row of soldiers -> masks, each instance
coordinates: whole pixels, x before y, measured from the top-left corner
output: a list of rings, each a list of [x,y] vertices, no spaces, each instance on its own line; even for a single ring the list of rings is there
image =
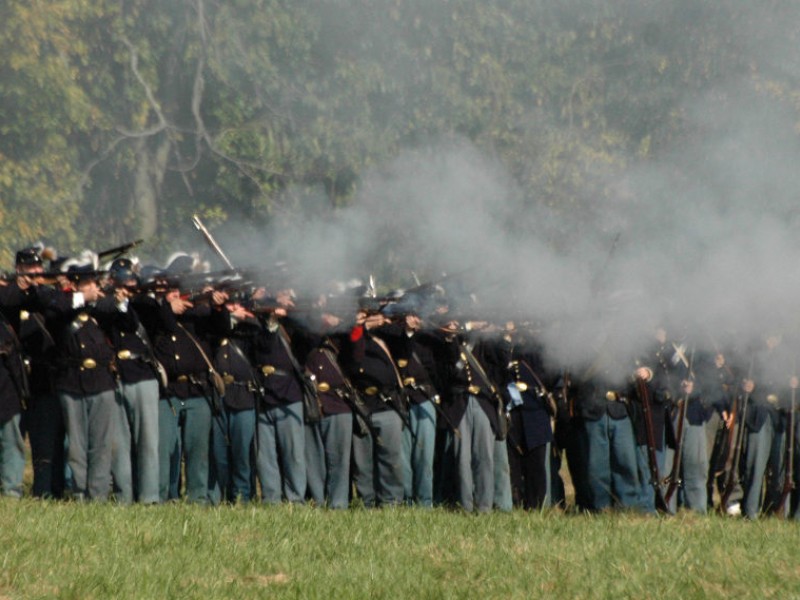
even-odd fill
[[[469,512],[567,504],[560,460],[565,457],[579,509],[595,511],[616,507],[645,511],[675,511],[678,505],[705,513],[719,495],[719,509],[753,518],[768,510],[800,517],[796,498],[787,500],[796,476],[795,368],[778,334],[766,336],[764,346],[736,366],[722,351],[673,340],[659,327],[645,351],[630,359],[609,338],[590,366],[579,373],[546,367],[538,337],[507,322],[496,324],[460,316],[440,305],[432,315],[410,295],[389,307],[362,307],[347,315],[321,300],[307,311],[285,290],[268,297],[262,288],[249,293],[246,301],[213,286],[188,298],[179,281],[195,268],[188,254],[175,258],[164,270],[150,269],[147,282],[131,261],[118,258],[104,274],[93,264],[66,264],[56,281],[43,280],[44,263],[36,247],[17,252],[16,275],[0,288],[0,310],[4,317],[0,371],[0,481],[4,495],[21,496],[25,434],[31,446],[34,496],[105,500],[112,493],[121,502],[158,503],[180,498],[199,503],[260,500],[267,503],[311,501],[332,508],[346,508],[355,500],[367,506],[453,504]]]

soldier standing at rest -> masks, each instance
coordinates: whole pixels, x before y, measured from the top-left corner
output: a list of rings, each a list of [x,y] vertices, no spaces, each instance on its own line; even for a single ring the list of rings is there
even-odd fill
[[[756,519],[761,510],[769,511],[773,510],[780,495],[784,477],[784,463],[786,416],[792,389],[798,389],[798,381],[793,364],[793,357],[783,341],[780,333],[772,332],[767,335],[763,346],[754,357],[753,375],[744,380],[743,390],[749,397],[744,420],[747,434],[743,486],[743,513],[747,518]]]
[[[586,474],[588,510],[599,511],[616,506],[624,508],[637,508],[641,506],[642,486],[639,475],[637,456],[636,439],[628,406],[637,392],[630,381],[632,373],[645,384],[652,380],[652,371],[642,365],[633,373],[628,361],[616,356],[619,350],[606,343],[594,363],[579,381],[572,381],[572,393],[575,397],[576,412],[582,420],[586,445]]]
[[[714,493],[716,489],[720,496],[724,493],[723,473],[729,450],[729,444],[735,435],[737,424],[733,422],[732,406],[734,397],[738,392],[739,384],[725,354],[717,349],[714,353],[712,365],[706,368],[704,378],[710,405],[714,407],[714,411],[710,414],[706,429],[707,442],[711,450],[707,480],[707,502],[709,509],[714,507]],[[725,511],[729,510],[732,515],[741,514],[741,502],[742,494],[741,485],[737,485],[730,495],[728,502],[729,506],[720,508]]]
[[[682,379],[673,372],[680,367],[683,373],[688,373],[689,362],[685,345],[669,341],[665,327],[658,327],[655,332],[655,341],[644,355],[637,360],[637,367],[642,367],[641,373],[646,373],[646,385],[640,389],[648,391],[650,423],[646,423],[646,418],[641,399],[637,393],[631,394],[634,431],[636,435],[638,468],[641,487],[640,494],[640,505],[646,512],[654,512],[657,506],[656,493],[663,493],[662,481],[666,473],[667,438],[669,433],[670,443],[674,445],[671,425],[670,414],[673,398],[682,391],[674,383]],[[656,471],[660,481],[652,481],[655,475],[651,464],[649,444],[647,437],[647,427],[652,427],[653,438],[656,460]]]
[[[675,433],[680,430],[680,425],[677,421],[683,409],[684,415],[682,439],[676,439],[676,446],[680,446],[680,471],[672,470],[679,475],[680,489],[680,503],[687,508],[704,515],[708,507],[708,477],[710,464],[709,439],[707,424],[720,406],[720,390],[716,378],[716,367],[711,356],[692,351],[688,356],[690,367],[686,369],[681,368],[682,360],[675,375],[680,381],[680,391],[677,401]]]

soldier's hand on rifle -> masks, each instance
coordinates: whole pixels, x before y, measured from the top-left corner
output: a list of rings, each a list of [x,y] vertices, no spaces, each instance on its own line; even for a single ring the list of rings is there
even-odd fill
[[[389,319],[382,313],[377,313],[369,315],[365,318],[364,325],[367,330],[374,328],[379,327],[389,322]]]
[[[340,318],[332,314],[323,312],[321,316],[321,320],[323,325],[328,328],[335,328],[339,326],[341,322]]]
[[[220,306],[224,305],[229,298],[228,293],[222,290],[215,290],[211,292],[211,297],[212,303],[216,306]]]
[[[681,384],[682,390],[686,396],[690,396],[693,392],[694,388],[694,380],[683,380]]]
[[[421,320],[419,316],[414,314],[409,314],[405,316],[405,324],[408,329],[414,331],[418,331],[421,327]]]
[[[243,306],[239,303],[228,304],[228,309],[232,317],[240,321],[245,320],[249,318],[255,318],[254,314],[249,311]]]
[[[119,286],[114,288],[114,298],[116,303],[119,304],[123,303],[131,298],[133,294],[129,289],[123,286]]]
[[[755,382],[751,379],[745,379],[742,383],[742,389],[745,393],[749,393],[748,394],[753,392],[755,387]]]
[[[790,388],[792,389],[796,389],[799,387],[800,381],[797,376],[792,376],[790,379]]]
[[[277,291],[276,298],[276,302],[280,305],[286,308],[292,307],[296,306],[293,301],[294,294],[293,290],[289,289]]]
[[[635,374],[636,378],[640,379],[644,381],[648,382],[653,379],[653,374],[652,370],[647,367],[640,367],[636,369]]]
[[[193,306],[191,302],[182,298],[178,290],[170,290],[165,297],[165,298],[170,305],[174,314],[179,315],[183,314],[185,311]]]

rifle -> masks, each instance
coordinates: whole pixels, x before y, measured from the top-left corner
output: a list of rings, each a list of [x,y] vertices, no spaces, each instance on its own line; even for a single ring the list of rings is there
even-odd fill
[[[792,387],[789,411],[789,430],[786,443],[786,451],[784,485],[778,502],[775,508],[775,512],[784,519],[786,518],[786,503],[795,487],[794,474],[794,456],[795,434],[795,418],[794,420],[796,401],[796,388]]]
[[[682,482],[680,477],[682,457],[682,450],[685,431],[685,420],[689,399],[689,394],[685,392],[679,401],[678,412],[678,428],[676,434],[676,445],[671,473],[665,479],[664,483],[668,485],[667,489],[664,495],[664,500],[668,505],[675,492]],[[692,365],[694,358],[694,348],[691,357],[689,361],[688,372],[690,380],[694,380],[694,374],[692,370]]]
[[[659,474],[656,452],[656,444],[652,418],[652,408],[650,402],[650,393],[644,380],[639,377],[635,378],[637,396],[642,406],[645,428],[646,442],[648,454],[648,461],[651,477],[651,484],[654,488],[656,508],[664,512],[669,512],[668,505],[661,488],[661,480]]]
[[[321,351],[341,378],[344,385],[344,390],[337,388],[333,392],[350,407],[354,415],[355,424],[358,429],[355,433],[362,438],[366,433],[370,434],[379,446],[382,446],[382,441],[379,435],[379,431],[371,422],[370,416],[357,391],[340,367],[337,359],[333,351],[325,347]]]
[[[732,425],[729,432],[727,456],[723,472],[724,482],[719,509],[722,513],[726,510],[729,499],[739,482],[739,468],[744,438],[745,422],[750,393],[741,394],[741,405],[739,406],[739,394],[734,400],[731,416]],[[752,378],[753,360],[751,359],[748,375],[748,379]]]
[[[197,230],[201,232],[205,240],[214,252],[223,262],[229,269],[234,270],[236,269],[227,257],[211,234],[203,224],[199,217],[195,214],[192,218],[193,224]]]
[[[110,256],[112,261],[119,258],[134,248],[144,243],[144,239],[139,239],[134,241],[111,248],[103,250],[97,253],[98,260],[103,259]]]

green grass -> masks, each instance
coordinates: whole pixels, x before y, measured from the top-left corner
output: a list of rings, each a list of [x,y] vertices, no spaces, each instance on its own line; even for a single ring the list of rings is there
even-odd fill
[[[244,506],[212,508],[181,505],[146,507],[3,500],[0,504],[2,567],[0,571],[0,598],[251,598],[256,597],[367,598],[534,598],[698,598],[709,597],[800,598],[800,524],[769,519],[755,522],[683,514],[672,519],[624,514],[569,516],[556,513],[468,515],[442,510],[395,509],[336,512],[303,507]]]

